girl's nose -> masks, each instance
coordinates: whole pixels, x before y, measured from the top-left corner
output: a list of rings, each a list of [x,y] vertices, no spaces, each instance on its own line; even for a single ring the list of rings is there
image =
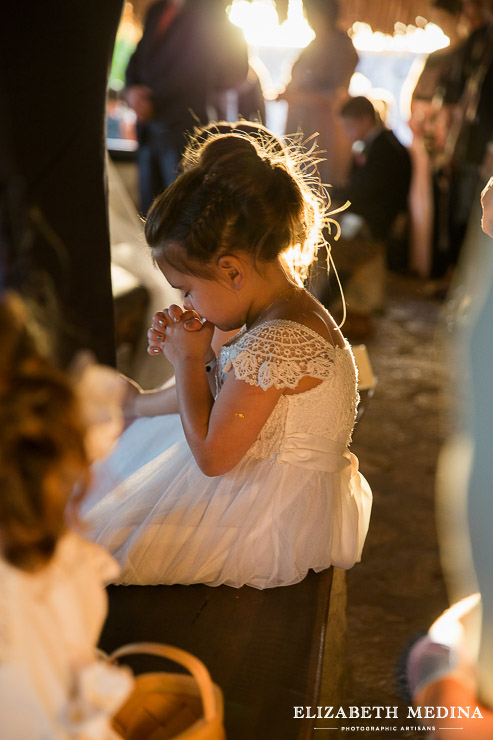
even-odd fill
[[[189,297],[185,297],[183,301],[183,305],[186,310],[193,310],[193,305]]]

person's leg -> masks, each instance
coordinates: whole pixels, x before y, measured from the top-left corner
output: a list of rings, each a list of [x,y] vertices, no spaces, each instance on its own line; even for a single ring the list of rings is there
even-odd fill
[[[166,188],[175,181],[179,173],[178,167],[181,157],[181,151],[172,145],[171,145],[162,149],[159,162],[161,174]]]
[[[155,196],[160,189],[161,183],[157,184],[156,180],[159,170],[150,143],[140,143],[137,156],[140,206],[141,215],[146,216]]]
[[[180,159],[185,145],[184,140],[175,141],[176,137],[170,136],[163,124],[157,121],[153,121],[147,124],[140,138],[138,154],[139,180],[141,211],[144,216],[148,211],[155,197],[171,184],[177,178]]]
[[[157,124],[153,130],[153,138],[156,155],[156,159],[158,163],[162,182],[162,190],[174,182],[179,173],[179,167],[181,159],[186,147],[187,141],[185,132],[180,128],[167,128],[163,125]]]

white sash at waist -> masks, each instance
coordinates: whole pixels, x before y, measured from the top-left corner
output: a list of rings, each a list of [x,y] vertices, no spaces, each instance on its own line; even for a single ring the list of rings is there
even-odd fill
[[[277,458],[278,462],[287,463],[313,470],[318,470],[333,473],[342,471],[352,465],[352,457],[347,447],[339,443],[320,436],[304,433],[293,433],[283,438]]]

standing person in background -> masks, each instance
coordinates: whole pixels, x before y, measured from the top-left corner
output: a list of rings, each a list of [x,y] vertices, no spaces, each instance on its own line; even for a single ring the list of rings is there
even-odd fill
[[[145,23],[143,36],[130,60],[126,74],[125,98],[137,115],[139,186],[142,213],[146,213],[156,195],[172,183],[178,173],[178,165],[186,143],[186,135],[199,123],[205,124],[216,117],[210,106],[217,91],[237,87],[246,79],[248,71],[247,49],[242,34],[228,20],[221,3],[199,0],[159,0],[150,7]]]
[[[316,133],[317,146],[324,161],[317,163],[322,184],[339,185],[343,183],[350,160],[350,146],[345,138],[337,117],[337,110],[341,100],[347,96],[349,83],[358,63],[358,56],[347,33],[338,27],[339,4],[337,0],[305,0],[304,5],[307,18],[317,37],[302,52],[292,68],[292,78],[284,93],[280,97],[288,102],[286,133],[292,135],[301,129],[305,139]]]
[[[437,183],[436,255],[438,272],[445,273],[456,265],[463,244],[472,207],[485,183],[481,176],[481,170],[489,144],[493,139],[493,16],[491,10],[491,0],[462,0],[462,14],[470,29],[470,35],[455,51],[439,84],[443,105],[442,114],[445,121],[445,134],[441,143],[441,155],[438,159],[436,179]]]
[[[429,54],[424,63],[412,95],[411,102],[409,126],[413,134],[413,139],[409,149],[412,160],[413,168],[409,202],[411,224],[409,250],[409,270],[423,277],[434,276],[433,239],[434,205],[433,182],[433,169],[440,135],[437,124],[440,120],[439,83],[454,56],[457,45],[463,41],[462,27],[459,23],[461,0],[432,0],[429,20],[439,26],[450,39],[450,45]]]

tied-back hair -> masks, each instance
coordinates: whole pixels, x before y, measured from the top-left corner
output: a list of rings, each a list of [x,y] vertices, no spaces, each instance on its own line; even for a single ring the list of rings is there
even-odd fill
[[[39,568],[48,562],[65,527],[65,513],[68,499],[76,483],[80,485],[80,496],[88,480],[89,463],[84,446],[85,430],[81,421],[75,393],[64,375],[45,360],[28,328],[28,321],[22,302],[12,293],[0,299],[0,341],[2,349],[0,356],[0,546],[3,557],[14,566],[30,571]]]
[[[301,284],[306,278],[319,246],[325,243],[322,231],[329,219],[326,215],[326,194],[312,184],[290,151],[266,129],[259,124],[243,126],[232,126],[229,133],[224,132],[225,128],[217,125],[197,131],[184,156],[183,172],[174,183],[156,198],[148,214],[145,230],[146,238],[155,259],[164,258],[182,272],[208,277],[221,254],[242,251],[252,256],[256,265],[282,257],[293,277]]]

